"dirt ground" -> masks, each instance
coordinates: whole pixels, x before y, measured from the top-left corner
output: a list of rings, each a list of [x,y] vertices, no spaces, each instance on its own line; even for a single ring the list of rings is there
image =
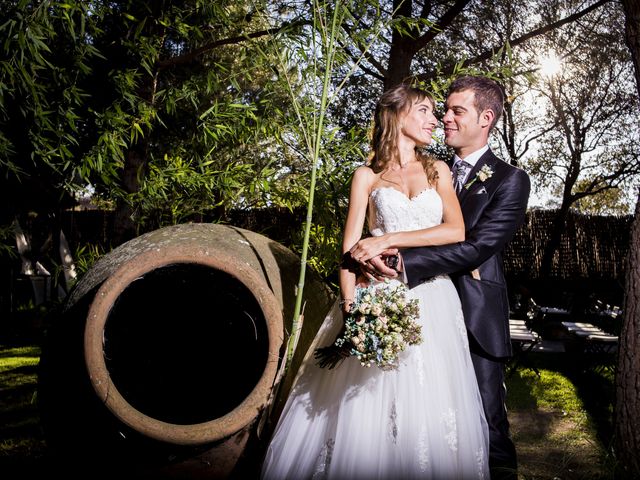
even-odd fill
[[[530,411],[509,411],[512,435],[517,449],[519,464],[519,479],[524,480],[542,479],[559,480],[598,479],[603,480],[613,478],[607,465],[605,453],[599,444],[594,443],[591,435],[586,432],[583,422],[568,417],[561,411],[544,410]]]

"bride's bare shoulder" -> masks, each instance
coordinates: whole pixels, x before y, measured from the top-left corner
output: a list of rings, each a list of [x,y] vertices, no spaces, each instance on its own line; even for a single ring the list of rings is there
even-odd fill
[[[379,175],[375,173],[370,167],[365,165],[359,167],[354,171],[352,183],[356,185],[365,189],[365,190],[369,190],[372,185],[377,181]]]
[[[358,167],[357,167],[355,171],[354,172],[354,178],[357,177],[361,179],[377,178],[377,174],[375,173],[374,172],[372,168],[366,165],[362,165]]]

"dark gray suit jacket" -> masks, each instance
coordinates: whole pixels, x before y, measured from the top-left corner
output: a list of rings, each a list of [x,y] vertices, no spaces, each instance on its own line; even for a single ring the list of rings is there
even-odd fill
[[[496,358],[510,357],[512,353],[509,331],[509,305],[503,269],[502,250],[524,220],[530,191],[530,180],[525,172],[501,160],[489,149],[478,161],[468,176],[467,185],[486,164],[494,173],[484,182],[478,180],[458,194],[465,225],[466,235],[465,241],[454,244],[434,247],[419,247],[400,250],[410,289],[437,275],[449,274],[457,287],[461,300],[466,325],[469,333],[483,351]],[[469,272],[478,268],[481,280],[474,279]]]

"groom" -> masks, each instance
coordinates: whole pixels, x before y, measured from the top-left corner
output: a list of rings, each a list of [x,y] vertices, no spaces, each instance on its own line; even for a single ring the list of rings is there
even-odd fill
[[[456,244],[433,247],[421,247],[402,249],[398,256],[389,256],[371,260],[371,267],[388,276],[396,276],[393,270],[405,272],[409,287],[414,287],[436,275],[449,274],[458,289],[467,327],[472,358],[489,427],[490,445],[489,461],[492,479],[517,479],[517,464],[515,448],[510,436],[505,404],[504,363],[512,354],[509,330],[509,306],[502,262],[502,250],[524,220],[530,189],[530,180],[525,172],[497,158],[488,147],[488,136],[502,114],[504,98],[500,85],[485,77],[467,76],[455,80],[451,86],[445,104],[444,127],[445,143],[455,151],[452,167],[453,179],[464,218],[466,233],[466,240]]]

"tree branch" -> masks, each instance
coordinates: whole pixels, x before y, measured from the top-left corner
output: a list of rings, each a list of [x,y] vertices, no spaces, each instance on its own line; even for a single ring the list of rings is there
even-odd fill
[[[470,2],[470,0],[457,0],[453,6],[446,12],[442,16],[427,32],[415,40],[413,44],[414,52],[417,52],[426,46],[430,42],[454,20]],[[420,17],[426,19],[424,15],[429,13],[424,8]]]
[[[346,24],[342,27],[361,53],[364,59],[366,59],[373,67],[377,69],[378,73],[374,73],[374,77],[379,79],[386,77],[386,70],[380,61],[377,60],[370,51],[366,51],[357,40],[353,33],[353,29],[349,28]],[[342,45],[343,48],[352,59],[354,62],[356,59],[355,55],[348,51],[347,47],[344,45]],[[363,68],[362,64],[361,69],[369,74],[371,70]]]
[[[213,41],[182,55],[162,60],[156,63],[158,70],[162,70],[171,68],[193,62],[200,56],[214,49],[224,45],[237,44],[248,40],[277,34],[287,29],[294,27],[298,27],[311,24],[308,20],[295,21],[297,22],[286,23],[280,26],[243,35]]]
[[[512,48],[519,45],[532,38],[547,33],[568,23],[570,23],[580,18],[612,0],[600,0],[583,10],[555,22],[533,30],[515,39],[489,49],[474,58],[468,59],[463,62],[463,67],[467,67],[474,64],[490,59],[496,52],[505,47],[508,43]],[[453,73],[455,65],[451,65],[440,72],[441,75],[449,75]],[[426,80],[430,79],[430,74],[426,73],[416,76],[421,80]]]
[[[361,70],[365,73],[380,81],[384,81],[386,73],[386,69],[374,58],[368,55],[363,51],[361,51],[363,58],[376,68],[379,71],[374,71],[366,66],[361,62],[358,67]],[[352,62],[357,63],[359,60],[355,54],[351,52],[349,48],[341,42],[341,46],[346,55],[350,58]]]
[[[555,130],[558,126],[558,122],[554,122],[554,124],[549,127],[544,129],[539,133],[529,138],[525,141],[524,149],[520,155],[518,156],[520,157],[525,154],[528,150],[531,143],[536,140],[542,137],[551,131]]]

